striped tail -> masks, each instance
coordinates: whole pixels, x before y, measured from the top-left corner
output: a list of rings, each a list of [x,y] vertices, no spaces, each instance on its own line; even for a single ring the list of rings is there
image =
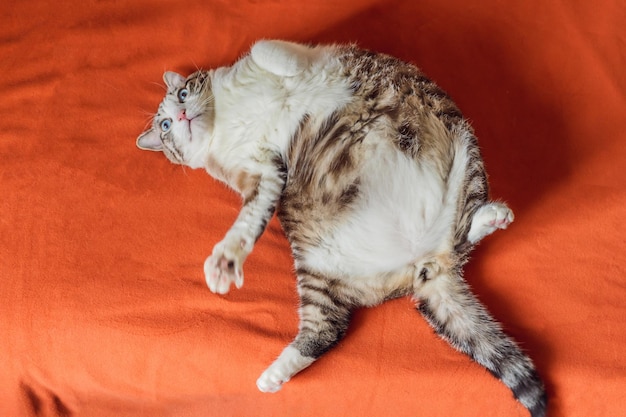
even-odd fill
[[[420,301],[418,309],[435,331],[440,336],[455,348],[486,368],[489,372],[509,387],[518,401],[529,410],[532,417],[545,417],[547,402],[547,397],[542,383],[531,361],[521,350],[513,340],[504,333],[499,325],[472,293],[468,285],[463,279],[458,271],[438,271],[430,276],[422,272],[415,286],[415,295]]]

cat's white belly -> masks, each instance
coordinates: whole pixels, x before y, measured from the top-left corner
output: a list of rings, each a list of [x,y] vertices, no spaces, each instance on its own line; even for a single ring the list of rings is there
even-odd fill
[[[346,221],[333,228],[333,233],[323,237],[320,245],[308,248],[304,256],[305,263],[319,272],[336,275],[338,271],[345,277],[367,280],[370,277],[385,273],[393,273],[420,262],[424,257],[431,256],[448,247],[453,232],[456,198],[450,195],[457,187],[444,185],[437,175],[426,167],[420,167],[415,162],[394,151],[385,161],[379,158],[363,171],[362,183],[360,200]]]

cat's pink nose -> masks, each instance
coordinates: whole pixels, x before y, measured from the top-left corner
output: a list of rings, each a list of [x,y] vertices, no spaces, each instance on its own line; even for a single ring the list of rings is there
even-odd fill
[[[178,115],[177,118],[178,121],[184,120],[188,120],[186,115],[186,111],[185,110],[181,110]]]

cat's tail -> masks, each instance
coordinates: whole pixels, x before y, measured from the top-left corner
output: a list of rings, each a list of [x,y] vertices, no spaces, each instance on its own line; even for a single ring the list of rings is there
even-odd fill
[[[529,410],[532,417],[542,417],[546,415],[547,399],[544,387],[531,361],[521,350],[513,340],[504,333],[499,325],[472,293],[467,283],[463,279],[458,267],[447,268],[437,263],[431,263],[421,269],[414,285],[416,298],[420,300],[418,308],[420,312],[434,329],[436,333],[458,350],[466,354],[509,387],[518,401]]]

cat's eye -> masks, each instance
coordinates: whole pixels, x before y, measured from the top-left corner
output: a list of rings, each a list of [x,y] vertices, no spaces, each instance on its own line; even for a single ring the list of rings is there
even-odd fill
[[[178,91],[178,98],[180,103],[186,102],[185,101],[189,95],[189,90],[185,88],[183,88]]]
[[[173,122],[169,119],[165,119],[160,123],[160,127],[162,131],[162,132],[166,132],[170,130],[172,123]]]

